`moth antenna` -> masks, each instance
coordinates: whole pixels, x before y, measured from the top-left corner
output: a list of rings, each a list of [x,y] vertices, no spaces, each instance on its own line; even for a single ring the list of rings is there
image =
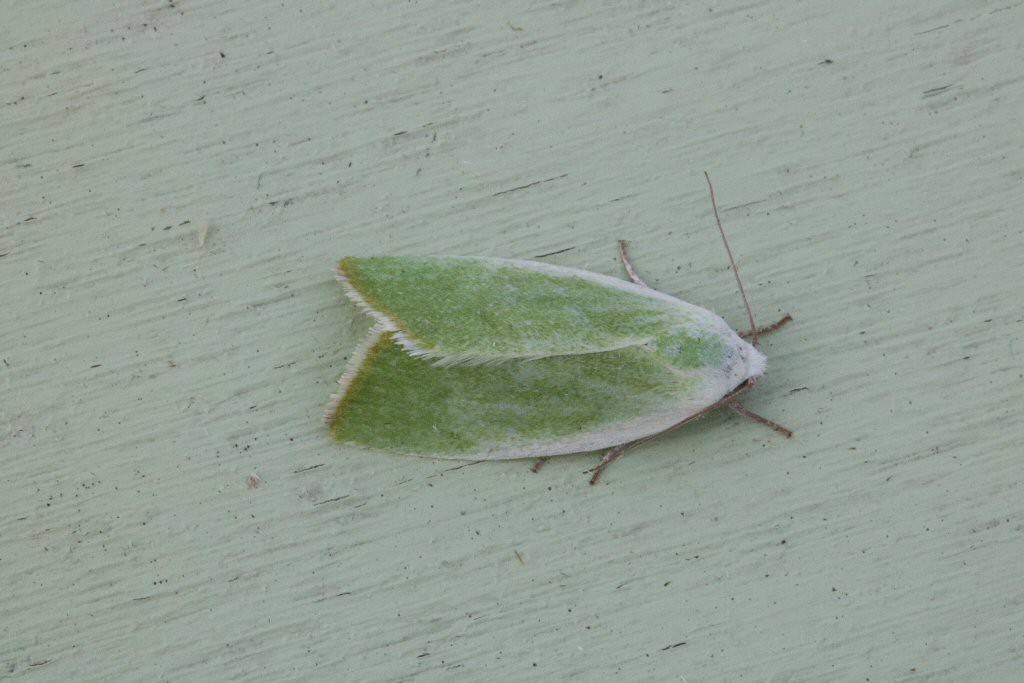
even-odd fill
[[[750,306],[739,274],[738,267],[734,258],[721,222],[718,209],[714,190],[708,172],[704,170],[704,174],[708,185],[715,219],[728,255],[748,317],[751,326],[752,334],[751,344],[756,348],[758,345],[758,335],[757,326]]]

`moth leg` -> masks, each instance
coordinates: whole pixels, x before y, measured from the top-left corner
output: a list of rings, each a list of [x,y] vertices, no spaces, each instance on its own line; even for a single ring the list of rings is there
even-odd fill
[[[630,280],[634,283],[644,287],[649,287],[639,276],[633,266],[629,258],[627,250],[627,242],[624,240],[618,240],[619,248],[620,258]]]
[[[604,469],[608,467],[613,462],[620,457],[631,447],[638,442],[630,442],[616,446],[605,453],[600,463],[591,471],[592,475],[589,481],[590,485],[595,485]]]
[[[792,431],[777,423],[761,416],[749,410],[736,400],[727,401],[726,405],[738,414],[752,419],[788,437],[792,437],[793,433]]]
[[[787,323],[792,321],[793,319],[791,315],[787,313],[778,321],[770,325],[762,327],[758,327],[756,331],[758,335],[771,333],[777,330]],[[749,337],[753,336],[754,332],[753,330],[748,330],[737,333],[742,337]]]
[[[531,468],[531,472],[537,473],[546,462],[548,459],[548,457],[539,457],[536,461]]]

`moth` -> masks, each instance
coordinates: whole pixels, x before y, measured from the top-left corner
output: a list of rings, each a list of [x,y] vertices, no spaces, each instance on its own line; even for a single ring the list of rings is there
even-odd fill
[[[715,313],[652,289],[643,282],[630,262],[625,242],[619,242],[620,259],[630,280],[535,261],[455,256],[393,257],[344,257],[336,271],[348,297],[377,322],[351,359],[325,419],[336,440],[364,448],[426,457],[469,460],[539,458],[535,470],[548,456],[607,449],[601,461],[590,473],[593,485],[607,466],[631,448],[691,421],[722,405],[790,437],[791,431],[746,409],[738,400],[765,372],[767,359],[757,348],[758,337],[793,319],[788,315],[767,328],[757,328],[719,217],[713,188],[708,177],[714,214],[750,320],[750,331],[737,333]]]

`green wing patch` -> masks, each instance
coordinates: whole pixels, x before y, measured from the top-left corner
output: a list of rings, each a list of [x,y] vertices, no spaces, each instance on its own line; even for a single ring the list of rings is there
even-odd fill
[[[611,277],[544,264],[500,259],[457,257],[346,257],[339,264],[338,273],[351,297],[381,322],[383,328],[397,333],[396,338],[410,353],[449,363],[487,363],[519,358],[537,358],[610,350],[640,344],[671,328],[687,324],[693,319],[692,306],[667,295]]]
[[[702,396],[703,372],[670,371],[663,357],[640,346],[611,351],[496,364],[439,366],[428,359],[412,357],[394,338],[394,333],[384,332],[371,342],[343,382],[343,390],[327,420],[335,439],[366,447],[421,456],[473,459],[528,457],[601,448],[659,431],[704,405],[687,406],[687,396],[696,401]]]

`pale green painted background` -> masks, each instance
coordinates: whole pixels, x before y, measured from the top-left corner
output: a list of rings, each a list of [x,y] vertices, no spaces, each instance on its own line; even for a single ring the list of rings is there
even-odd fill
[[[260,1],[113,3],[3,2],[0,75],[0,326],[0,677],[15,680],[359,680],[1012,681],[1024,671],[1024,505],[1021,398],[1024,171],[1024,6],[1019,2],[876,2],[524,3],[358,2],[327,7]],[[464,465],[361,453],[332,444],[319,418],[366,323],[332,280],[332,262],[345,253],[446,253],[526,257],[567,249],[546,261],[617,274],[614,239],[632,239],[636,264],[652,285],[745,323],[712,218],[701,170],[711,171],[754,309],[764,323],[789,310],[797,323],[766,340],[771,369],[747,404],[797,431],[793,440],[721,413],[627,455],[592,489],[585,476],[596,455],[564,456],[534,475],[525,461]]]

